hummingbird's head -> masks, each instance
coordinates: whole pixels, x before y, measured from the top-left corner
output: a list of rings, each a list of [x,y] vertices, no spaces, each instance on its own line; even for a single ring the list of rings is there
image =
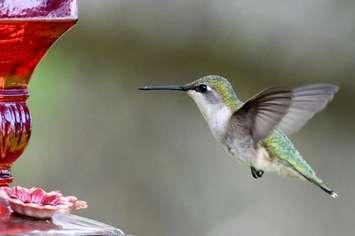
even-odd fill
[[[207,107],[217,105],[224,105],[233,110],[237,109],[241,102],[238,99],[234,91],[232,86],[229,81],[225,78],[221,76],[215,75],[207,75],[196,80],[190,83],[183,85],[152,86],[145,86],[138,89],[143,90],[166,90],[183,91],[187,93],[195,102],[197,104],[201,111]]]
[[[236,109],[238,105],[238,99],[232,86],[229,81],[225,78],[221,76],[215,75],[209,75],[202,77],[193,82],[186,85],[194,89],[187,90],[187,94],[193,99],[200,109],[206,106],[213,106],[218,105],[216,106],[224,105],[232,110]]]

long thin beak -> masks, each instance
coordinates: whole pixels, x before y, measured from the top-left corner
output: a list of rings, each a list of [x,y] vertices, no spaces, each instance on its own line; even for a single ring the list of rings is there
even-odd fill
[[[146,86],[140,87],[137,89],[142,90],[152,90],[169,91],[187,91],[192,88],[190,87],[192,86],[180,85],[168,85],[164,86]]]

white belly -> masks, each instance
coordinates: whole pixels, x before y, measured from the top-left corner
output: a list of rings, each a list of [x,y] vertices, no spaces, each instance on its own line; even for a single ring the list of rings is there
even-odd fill
[[[262,170],[266,172],[274,172],[282,176],[289,176],[298,177],[301,179],[305,179],[290,166],[284,164],[281,160],[277,158],[271,157],[266,149],[262,145],[258,145],[256,149],[252,146],[252,147],[247,149],[230,147],[226,145],[228,148],[229,153],[236,157],[243,163],[249,166],[252,166],[259,170]]]

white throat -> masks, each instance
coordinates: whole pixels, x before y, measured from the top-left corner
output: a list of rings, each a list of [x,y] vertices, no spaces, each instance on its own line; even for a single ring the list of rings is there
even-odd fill
[[[208,101],[203,95],[194,91],[188,91],[188,95],[194,100],[203,116],[207,122],[213,134],[217,140],[222,141],[224,138],[225,132],[227,128],[228,123],[232,113],[231,109],[229,108],[222,102],[213,104]]]

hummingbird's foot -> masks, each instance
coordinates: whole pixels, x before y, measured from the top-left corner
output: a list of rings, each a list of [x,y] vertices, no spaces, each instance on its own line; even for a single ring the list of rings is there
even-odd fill
[[[251,173],[253,178],[257,179],[258,178],[257,171],[254,167],[250,167],[251,169]]]
[[[259,178],[263,176],[264,172],[263,170],[257,170],[257,175]]]
[[[257,179],[263,176],[264,172],[263,170],[258,170],[254,167],[251,167],[251,171],[253,178]]]

